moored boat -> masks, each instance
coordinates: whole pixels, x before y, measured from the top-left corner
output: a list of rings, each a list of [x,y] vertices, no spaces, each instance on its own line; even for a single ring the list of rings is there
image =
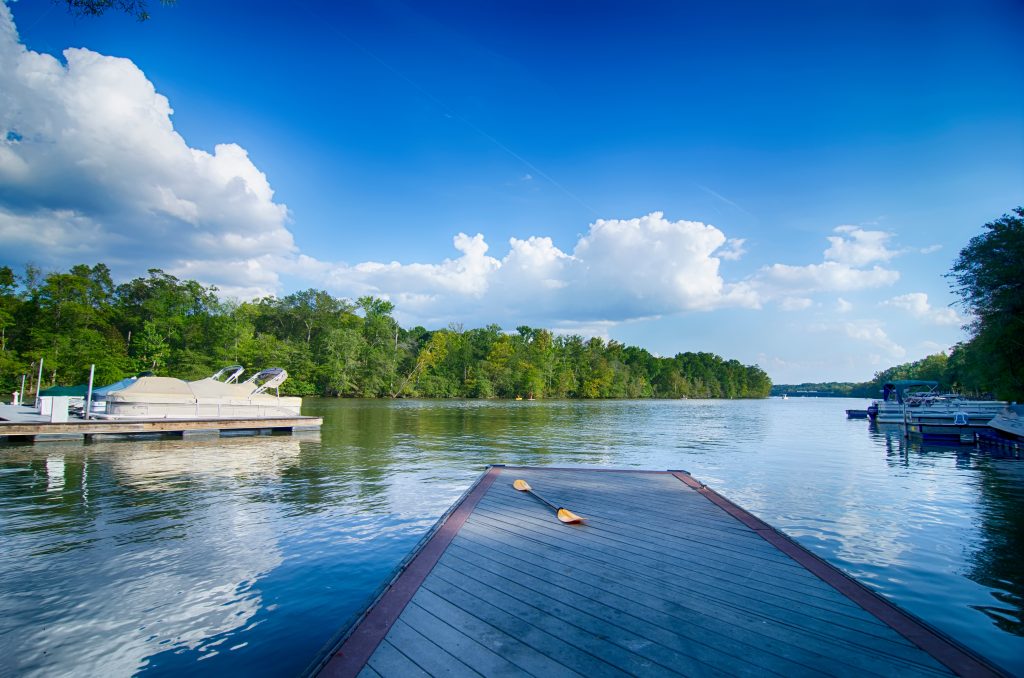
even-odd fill
[[[869,414],[875,410],[874,420],[879,424],[926,424],[930,425],[941,424],[983,428],[991,418],[1003,411],[1007,405],[1006,401],[972,399],[956,394],[943,394],[936,392],[937,381],[903,380],[885,384],[882,399],[874,401],[869,409]],[[928,387],[927,392],[918,387]],[[921,433],[925,429],[915,429]]]
[[[912,410],[908,408],[906,426],[908,434],[929,441],[974,444],[976,434],[988,429],[988,423],[991,417],[986,413],[969,413],[965,411],[956,411],[951,414],[941,412]]]
[[[976,436],[980,448],[994,455],[1019,459],[1024,457],[1024,405],[1010,405],[1006,410],[993,418],[989,423],[989,428]]]
[[[107,396],[107,412],[100,417],[110,418],[181,419],[208,418],[265,418],[297,416],[301,412],[301,397],[279,396],[279,387],[287,378],[287,372],[280,368],[264,369],[240,384],[236,381],[242,371],[239,366],[232,366],[210,377],[192,382],[166,377],[142,377],[132,384]]]
[[[1024,442],[1024,405],[1013,405],[1008,407],[1002,412],[994,417],[989,421],[988,426],[1008,438],[1020,442]]]
[[[921,397],[933,392],[938,385],[936,381],[910,380],[901,380],[884,384],[883,389],[882,399],[873,401],[869,409],[869,414],[874,410],[874,419],[877,424],[904,423],[904,403],[912,397]],[[912,387],[928,387],[928,391],[910,392]]]
[[[93,389],[90,396],[91,398],[90,410],[92,414],[101,414],[106,412],[106,399],[112,393],[124,389],[142,377],[154,376],[152,372],[146,371],[134,376],[123,379],[108,385]]]

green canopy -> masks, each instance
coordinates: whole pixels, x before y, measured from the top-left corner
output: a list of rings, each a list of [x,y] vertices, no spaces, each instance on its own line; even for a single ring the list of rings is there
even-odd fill
[[[87,383],[73,386],[56,386],[45,389],[39,392],[39,396],[81,396],[83,397],[87,395],[88,388]]]

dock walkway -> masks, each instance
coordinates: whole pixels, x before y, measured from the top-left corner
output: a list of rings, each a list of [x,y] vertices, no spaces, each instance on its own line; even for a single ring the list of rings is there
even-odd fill
[[[114,437],[127,437],[165,435],[186,437],[196,435],[220,435],[226,433],[260,432],[281,433],[314,430],[319,430],[323,421],[321,417],[299,416],[267,418],[119,419],[70,419],[66,422],[50,422],[48,418],[39,415],[31,408],[24,406],[0,405],[0,442],[32,442],[90,440]]]
[[[999,670],[853,580],[684,473],[500,467],[491,468],[438,525],[388,587],[317,667],[321,676],[532,675],[542,676],[781,675],[901,676],[1000,675]],[[548,507],[511,487],[515,478],[524,478],[541,496],[586,518],[583,525],[561,525]]]

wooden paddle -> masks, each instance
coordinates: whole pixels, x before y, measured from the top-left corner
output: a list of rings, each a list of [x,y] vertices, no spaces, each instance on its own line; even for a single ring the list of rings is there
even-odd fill
[[[563,507],[558,507],[537,494],[525,480],[519,479],[514,481],[513,486],[516,490],[528,493],[555,511],[557,517],[561,522],[569,524],[575,524],[582,523],[584,519],[571,511]]]

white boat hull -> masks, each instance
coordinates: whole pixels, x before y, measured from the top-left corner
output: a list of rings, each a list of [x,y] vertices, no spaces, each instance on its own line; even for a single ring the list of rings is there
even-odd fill
[[[106,415],[110,418],[155,419],[230,418],[264,418],[291,417],[300,415],[301,405],[301,398],[291,397],[273,398],[273,402],[246,403],[216,402],[205,403],[199,402],[156,403],[150,402],[108,402]]]
[[[916,419],[934,423],[947,423],[952,424],[963,419],[957,414],[963,414],[972,426],[983,426],[1006,408],[1007,403],[1003,401],[941,400],[930,403],[923,403],[916,406],[897,402],[877,402],[878,411],[875,420],[879,424],[901,424]]]

